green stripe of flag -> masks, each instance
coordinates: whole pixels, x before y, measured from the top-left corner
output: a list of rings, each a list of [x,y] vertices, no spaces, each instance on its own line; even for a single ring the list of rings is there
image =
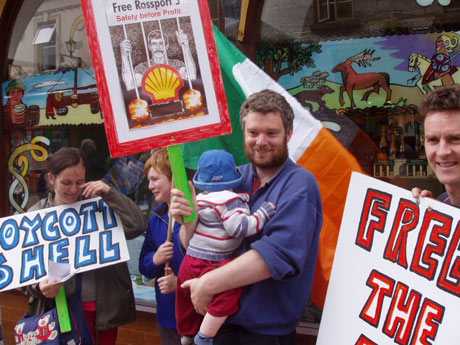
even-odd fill
[[[187,168],[195,169],[198,160],[202,152],[212,149],[224,149],[233,154],[238,165],[245,164],[247,160],[244,153],[243,136],[239,121],[239,112],[241,104],[245,100],[245,96],[241,88],[233,76],[233,66],[244,61],[247,57],[240,51],[215,27],[214,32],[222,74],[225,89],[228,103],[232,126],[232,134],[230,135],[216,137],[196,142],[190,143],[184,145],[184,156],[185,164]]]

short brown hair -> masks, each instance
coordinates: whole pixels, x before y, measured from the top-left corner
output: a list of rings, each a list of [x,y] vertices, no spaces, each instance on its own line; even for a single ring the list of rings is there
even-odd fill
[[[426,95],[421,105],[420,111],[421,115],[425,118],[428,113],[436,111],[460,111],[460,86],[448,86],[446,87],[438,88]]]
[[[255,112],[266,114],[272,112],[276,112],[280,113],[284,128],[287,133],[292,133],[293,127],[294,114],[292,108],[285,98],[280,94],[271,90],[266,89],[259,92],[255,93],[248,97],[246,101],[242,105],[240,111],[240,120],[242,128],[244,129],[244,120],[248,113]]]
[[[64,170],[70,167],[76,166],[82,163],[86,171],[87,165],[87,161],[85,156],[82,151],[78,148],[72,147],[62,147],[54,153],[48,157],[47,162],[47,166],[48,170],[52,175],[56,176],[60,174]]]
[[[165,175],[171,180],[172,176],[170,164],[167,151],[166,149],[157,149],[152,152],[150,157],[147,160],[144,165],[144,174],[147,176],[151,168]]]

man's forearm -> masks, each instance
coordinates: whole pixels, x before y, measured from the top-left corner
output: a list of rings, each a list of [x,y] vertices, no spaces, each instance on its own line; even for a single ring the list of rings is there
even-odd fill
[[[243,287],[267,279],[271,277],[271,273],[262,256],[256,250],[250,250],[227,264],[219,268],[209,272],[201,277],[204,281],[204,285],[210,294],[215,294],[235,288]]]

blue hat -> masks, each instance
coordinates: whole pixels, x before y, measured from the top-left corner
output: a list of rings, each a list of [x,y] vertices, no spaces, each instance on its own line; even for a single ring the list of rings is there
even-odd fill
[[[193,181],[196,187],[200,190],[214,192],[229,189],[233,189],[239,187],[242,181],[242,177],[236,166],[233,156],[224,150],[209,150],[202,154],[198,162],[197,171],[193,177]]]

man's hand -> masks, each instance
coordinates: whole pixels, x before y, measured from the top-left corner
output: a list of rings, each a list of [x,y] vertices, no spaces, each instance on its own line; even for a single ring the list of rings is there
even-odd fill
[[[97,180],[99,181],[93,181],[85,183],[82,187],[83,188],[82,195],[85,198],[93,198],[98,196],[102,197],[106,195],[110,190],[111,187],[107,184],[101,180]]]
[[[167,294],[171,293],[175,291],[177,287],[177,278],[173,271],[169,268],[164,276],[158,279],[157,280],[160,291],[163,294]]]
[[[153,263],[158,266],[164,264],[173,258],[173,243],[169,241],[165,241],[164,243],[159,246],[153,257]]]
[[[58,295],[59,289],[64,285],[61,283],[56,283],[55,281],[51,281],[47,279],[43,280],[39,283],[39,288],[41,292],[45,297],[50,299],[56,297],[57,293]]]
[[[421,198],[432,198],[433,196],[431,191],[427,190],[423,190],[417,187],[415,187],[411,189],[412,195],[416,200],[417,204],[419,204]]]
[[[206,314],[208,306],[214,296],[206,290],[206,285],[204,281],[203,277],[201,278],[196,278],[185,281],[181,286],[183,288],[190,288],[191,300],[194,306],[196,312],[202,315]]]

